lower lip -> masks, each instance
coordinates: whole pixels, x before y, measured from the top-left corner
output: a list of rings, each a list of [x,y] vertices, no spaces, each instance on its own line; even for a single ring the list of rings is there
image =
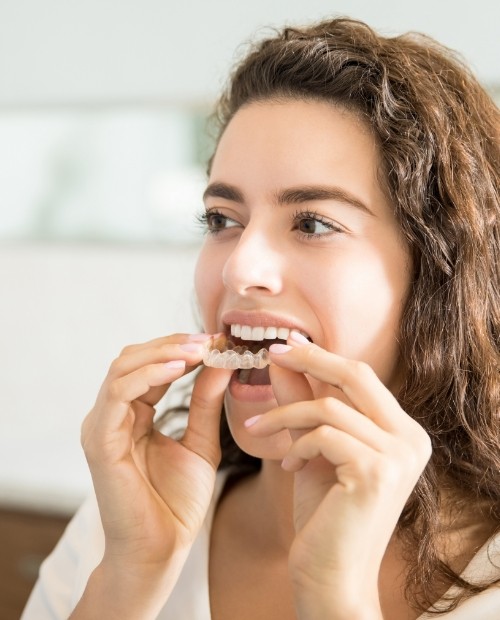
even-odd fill
[[[235,400],[247,402],[258,402],[271,401],[275,399],[273,390],[271,385],[249,385],[240,383],[237,378],[238,371],[236,371],[232,374],[229,386],[229,393]]]

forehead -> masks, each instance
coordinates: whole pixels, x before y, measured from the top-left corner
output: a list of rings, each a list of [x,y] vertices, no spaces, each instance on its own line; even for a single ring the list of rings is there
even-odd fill
[[[210,182],[224,182],[245,189],[258,188],[272,192],[293,185],[335,184],[356,193],[363,202],[386,201],[381,182],[381,158],[376,140],[367,124],[359,115],[327,102],[296,100],[253,102],[240,109],[232,119],[224,131],[213,159],[210,174]]]

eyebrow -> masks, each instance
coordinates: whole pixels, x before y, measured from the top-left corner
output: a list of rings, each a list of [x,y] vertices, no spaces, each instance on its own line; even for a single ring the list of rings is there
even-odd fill
[[[307,185],[305,186],[291,187],[278,192],[275,196],[275,203],[281,206],[302,204],[307,202],[333,200],[347,204],[373,216],[374,214],[362,201],[345,190],[341,188],[333,186],[317,185]],[[245,202],[243,193],[236,186],[221,182],[215,182],[208,185],[203,195],[204,200],[210,197],[224,199],[242,204]]]

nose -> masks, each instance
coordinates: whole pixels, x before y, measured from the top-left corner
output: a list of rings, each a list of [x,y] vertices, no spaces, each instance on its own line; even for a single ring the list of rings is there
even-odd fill
[[[267,233],[256,225],[248,225],[242,233],[227,259],[223,268],[222,277],[225,287],[241,296],[249,296],[257,294],[276,295],[281,292],[283,285],[283,276],[284,258],[283,253],[278,250],[271,231]]]

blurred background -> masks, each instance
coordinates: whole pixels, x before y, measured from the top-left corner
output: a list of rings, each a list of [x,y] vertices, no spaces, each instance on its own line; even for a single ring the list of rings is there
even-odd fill
[[[167,0],[0,0],[0,542],[3,552],[0,569],[0,620],[17,618],[43,558],[91,486],[79,440],[80,423],[91,406],[110,363],[124,345],[173,332],[197,330],[192,295],[192,271],[201,239],[194,217],[200,208],[205,162],[211,146],[205,122],[231,64],[245,51],[244,41],[267,34],[271,25],[298,24],[334,14],[361,18],[388,35],[410,30],[423,31],[460,52],[496,99],[500,94],[500,3],[490,0],[422,0],[418,2],[355,0],[255,0],[247,3],[224,0],[175,2]]]

